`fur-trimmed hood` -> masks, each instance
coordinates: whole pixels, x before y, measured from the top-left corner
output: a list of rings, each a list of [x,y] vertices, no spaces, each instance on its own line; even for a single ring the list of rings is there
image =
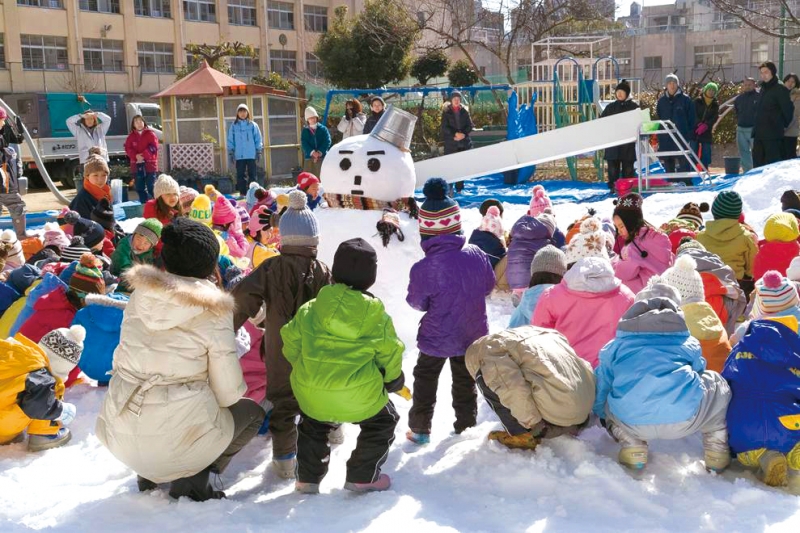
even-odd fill
[[[105,307],[109,307],[124,310],[127,305],[129,300],[128,297],[119,295],[113,295],[87,294],[84,300],[85,306],[94,305]]]
[[[235,307],[233,298],[206,280],[178,276],[159,270],[151,265],[136,265],[125,273],[124,278],[127,283],[134,291],[129,304],[136,307],[142,317],[152,317],[153,321],[147,325],[152,329],[169,329],[206,311],[219,315],[233,312]]]

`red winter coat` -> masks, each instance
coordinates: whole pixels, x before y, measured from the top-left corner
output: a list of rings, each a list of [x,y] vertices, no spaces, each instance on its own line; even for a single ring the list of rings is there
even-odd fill
[[[800,254],[800,245],[797,241],[785,242],[774,241],[770,242],[762,240],[759,244],[759,250],[756,255],[754,263],[753,274],[755,280],[760,279],[767,271],[772,270],[780,271],[781,275],[786,276],[787,270],[792,260]]]
[[[141,133],[134,130],[128,136],[125,142],[124,147],[128,158],[129,156],[131,172],[135,174],[137,169],[137,164],[136,155],[142,155],[144,159],[146,173],[153,173],[157,172],[158,160],[158,139],[154,131],[149,128],[145,128]]]
[[[58,328],[67,328],[71,325],[77,310],[67,298],[66,287],[60,286],[54,290],[38,299],[33,306],[34,310],[32,314],[19,329],[20,333],[37,344],[44,335]]]
[[[156,218],[164,225],[170,224],[174,217],[162,217],[158,215],[156,199],[149,199],[145,204],[143,208],[143,218],[147,219],[150,218]]]

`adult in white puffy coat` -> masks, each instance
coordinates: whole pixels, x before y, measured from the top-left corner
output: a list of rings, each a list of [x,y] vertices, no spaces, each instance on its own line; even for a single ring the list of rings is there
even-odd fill
[[[98,437],[114,456],[137,473],[140,491],[152,489],[159,483],[171,482],[170,497],[187,496],[196,501],[224,497],[223,493],[213,490],[209,482],[209,473],[222,473],[233,456],[255,436],[265,416],[263,409],[252,400],[243,398],[246,388],[237,356],[233,319],[234,300],[207,279],[214,271],[220,247],[213,232],[205,226],[186,218],[178,218],[164,230],[162,255],[167,273],[147,265],[135,266],[126,273],[127,284],[134,290],[124,315],[120,343],[114,355],[113,373],[96,428]]]

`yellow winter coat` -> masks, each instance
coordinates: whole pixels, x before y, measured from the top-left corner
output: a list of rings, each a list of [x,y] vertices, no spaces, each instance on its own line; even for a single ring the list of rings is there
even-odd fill
[[[57,399],[63,398],[64,386],[60,379],[53,377],[48,358],[38,345],[21,335],[0,341],[0,444],[9,442],[26,429],[37,434],[53,434],[58,431],[59,425],[48,420],[34,420],[29,415],[35,411],[40,414],[48,411],[53,412]],[[32,392],[33,387],[44,387],[51,390],[50,394],[39,394],[35,391],[31,404],[21,405],[20,393],[27,391]],[[30,373],[46,369],[47,374],[42,373],[37,380],[29,380]],[[59,405],[57,414],[61,414]],[[38,429],[33,431],[35,423]]]
[[[725,327],[711,306],[705,301],[701,302],[685,304],[682,308],[690,335],[700,342],[702,353],[707,362],[707,369],[721,373],[726,360],[732,349]]]
[[[755,258],[758,251],[754,237],[749,231],[736,220],[728,219],[722,219],[707,222],[706,229],[698,233],[696,239],[709,251],[719,256],[723,262],[734,270],[737,280],[742,280],[747,276],[752,277]]]
[[[28,296],[33,289],[43,280],[37,279],[27,290],[24,296],[16,300],[6,311],[0,318],[0,339],[4,339],[8,338],[11,329],[19,314],[25,306],[27,302]]]

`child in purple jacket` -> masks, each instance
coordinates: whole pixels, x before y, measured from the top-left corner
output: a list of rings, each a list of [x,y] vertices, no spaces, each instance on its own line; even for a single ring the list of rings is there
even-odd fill
[[[447,183],[439,177],[427,180],[423,190],[426,198],[420,209],[420,234],[425,257],[411,268],[407,301],[410,306],[425,313],[420,323],[417,339],[420,354],[414,370],[413,403],[409,413],[408,439],[418,444],[425,444],[429,442],[439,376],[448,358],[451,366],[453,406],[456,412],[455,432],[459,433],[476,424],[477,400],[475,384],[465,365],[465,351],[474,341],[488,333],[485,299],[493,290],[495,278],[488,256],[476,246],[466,244],[461,229],[461,217],[458,204],[446,196]]]

